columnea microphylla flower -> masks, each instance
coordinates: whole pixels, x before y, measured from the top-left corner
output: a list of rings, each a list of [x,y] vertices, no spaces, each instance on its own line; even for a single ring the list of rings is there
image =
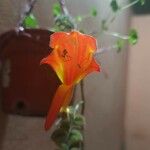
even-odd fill
[[[96,62],[93,56],[97,48],[96,45],[96,39],[88,35],[83,34],[77,31],[73,31],[71,32],[57,32],[51,35],[50,38],[50,47],[54,49],[53,50],[48,57],[44,58],[41,62],[41,64],[47,64],[51,66],[54,70],[58,76],[62,83],[58,88],[55,94],[50,107],[46,120],[45,124],[45,128],[46,130],[50,128],[54,122],[57,116],[57,115],[62,107],[64,108],[68,106],[70,102],[73,89],[74,85],[78,83],[81,80],[88,74],[94,71],[100,71],[100,67],[99,66]]]

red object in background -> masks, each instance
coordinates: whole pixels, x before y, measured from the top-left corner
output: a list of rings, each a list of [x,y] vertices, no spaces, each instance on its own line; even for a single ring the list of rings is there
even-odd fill
[[[46,57],[50,52],[49,45],[49,38],[52,33],[46,30],[36,29],[28,29],[23,32],[18,33],[13,30],[6,33],[0,36],[0,79],[1,85],[2,103],[2,107],[5,112],[18,113],[24,115],[42,115],[47,113],[50,103],[57,88],[60,82],[55,73],[49,66],[40,66],[40,62],[42,58]]]

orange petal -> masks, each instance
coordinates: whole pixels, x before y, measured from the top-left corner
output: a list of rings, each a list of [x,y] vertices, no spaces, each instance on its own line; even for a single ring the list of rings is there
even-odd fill
[[[73,87],[74,86],[68,86],[64,84],[63,84],[59,86],[56,92],[52,101],[52,103],[48,112],[48,113],[45,124],[45,130],[48,130],[52,125],[56,119],[59,112],[61,108],[61,107],[65,107],[70,103]]]
[[[96,71],[100,72],[101,68],[100,69],[100,65],[98,65],[98,64],[93,57],[91,63],[87,69],[88,73],[93,72],[91,71]]]
[[[96,39],[91,36],[83,34],[77,31],[73,31],[68,33],[66,32],[57,32],[51,35],[50,40],[50,47],[54,48],[53,49],[53,56],[51,57],[56,57],[52,60],[53,59],[47,59],[52,66],[63,83],[68,84],[66,85],[74,84],[74,81],[78,78],[76,77],[80,77],[83,72],[83,70],[87,70],[87,69],[91,63],[93,56],[95,50],[96,52],[97,47],[96,43]]]
[[[66,41],[67,36],[68,38],[67,32],[57,32],[53,33],[50,37],[50,41],[49,46],[54,49],[56,46],[64,46],[62,45],[64,41],[65,39]]]
[[[100,72],[101,68],[100,70],[100,67],[96,62],[94,58],[92,58],[91,64],[90,64],[88,68],[87,68],[83,71],[82,72],[81,74],[80,72],[80,76],[78,76],[75,82],[78,83],[79,82],[86,76],[90,73],[94,71],[96,71]]]
[[[64,69],[63,64],[62,64],[60,59],[59,58],[59,57],[55,51],[54,51],[50,53],[50,55],[43,59],[42,59],[40,63],[43,64],[47,64],[51,66],[54,70],[61,81],[63,84],[64,82]]]

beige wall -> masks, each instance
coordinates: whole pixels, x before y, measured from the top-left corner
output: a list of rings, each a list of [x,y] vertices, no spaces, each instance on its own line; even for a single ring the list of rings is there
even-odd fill
[[[123,126],[124,104],[124,87],[125,77],[126,51],[124,51],[118,54],[113,51],[102,55],[98,59],[101,63],[103,68],[108,72],[109,77],[106,79],[103,74],[97,74],[95,73],[87,78],[85,83],[86,105],[86,112],[87,122],[85,136],[85,149],[88,150],[120,150],[123,143]],[[42,150],[40,149],[46,150],[50,149],[53,150],[51,142],[50,142],[48,133],[45,133],[43,129],[43,118],[30,117],[26,117],[7,115],[9,116],[4,115],[0,120],[1,130],[0,149],[5,150],[11,150],[13,149],[18,150],[22,149],[31,150]],[[108,10],[108,4],[109,0],[105,1],[95,0],[69,0],[67,4],[71,13],[75,15],[81,13],[86,14],[95,5],[101,14],[92,22],[88,19],[85,24],[80,25],[90,31],[95,31],[95,29],[99,29],[99,20],[103,16],[107,16]],[[0,0],[0,31],[1,33],[15,26],[18,19],[18,15],[19,9],[21,5],[24,1],[16,0]],[[51,18],[50,11],[51,4],[49,0],[44,0],[42,1],[38,1],[34,11],[40,21],[40,25],[43,27],[48,27],[50,26],[49,22],[51,22],[49,18]],[[128,14],[124,14],[116,20],[116,23],[111,26],[111,30],[118,31],[123,33],[127,30],[128,18]],[[110,46],[114,39],[105,37],[99,37],[99,45],[106,46]],[[15,7],[12,5],[15,4]]]
[[[129,53],[128,69],[127,74],[128,81],[127,88],[127,95],[126,116],[126,132],[127,150],[149,150],[150,148],[150,65],[150,15],[146,15],[148,16],[133,16],[131,24],[133,28],[133,26],[138,29],[139,35],[139,41],[137,45],[133,47],[130,48]]]

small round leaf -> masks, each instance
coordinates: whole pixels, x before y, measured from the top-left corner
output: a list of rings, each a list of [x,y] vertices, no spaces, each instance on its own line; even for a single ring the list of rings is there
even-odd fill
[[[58,16],[61,15],[61,7],[59,3],[54,3],[52,9],[53,14],[54,16]]]
[[[136,30],[135,29],[131,29],[129,33],[129,35],[128,40],[130,44],[135,45],[137,43],[138,39],[138,35]]]
[[[83,137],[80,131],[75,129],[73,129],[70,133],[70,135],[68,141],[69,145],[71,146],[78,145],[76,146],[81,145],[79,144],[83,141]]]
[[[31,15],[26,16],[23,22],[23,26],[26,28],[37,28],[38,26],[38,22],[34,15],[33,14],[29,14]]]
[[[113,12],[117,12],[120,8],[117,1],[116,0],[112,0],[110,4],[111,7]]]
[[[96,17],[98,13],[96,8],[93,8],[91,11],[91,15],[95,17]]]

